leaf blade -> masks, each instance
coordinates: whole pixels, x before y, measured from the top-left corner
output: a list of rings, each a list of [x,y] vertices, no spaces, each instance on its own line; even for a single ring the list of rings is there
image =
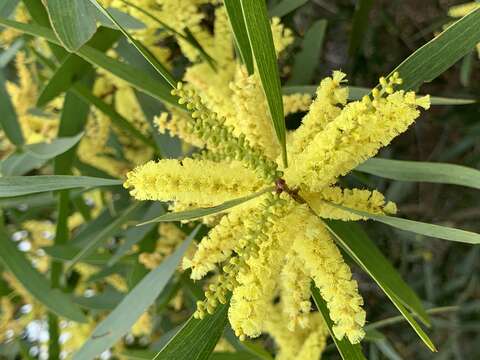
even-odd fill
[[[99,178],[80,176],[54,175],[40,175],[36,176],[13,176],[0,178],[0,198],[7,197],[12,197],[50,191],[78,188],[90,187],[113,186],[117,186],[122,184],[121,180]]]
[[[30,294],[54,313],[77,322],[86,322],[86,318],[80,308],[72,302],[69,296],[58,290],[52,289],[47,279],[36,270],[20,251],[16,248],[14,244],[4,232],[0,232],[0,246],[2,250],[0,253],[0,259],[3,263]]]
[[[73,52],[77,50],[92,37],[96,30],[95,14],[92,7],[86,1],[70,0],[48,0],[44,2],[47,9],[51,25],[63,45],[68,51]]]
[[[122,336],[127,332],[148,306],[150,306],[162,291],[175,271],[179,261],[190,244],[198,231],[199,227],[197,227],[174,253],[164,260],[161,265],[144,277],[140,282],[102,322],[98,325],[85,344],[74,355],[73,360],[87,360],[92,359],[113,345]]]
[[[480,189],[480,170],[475,169],[459,165],[443,163],[421,162],[397,160],[377,158],[371,158],[356,168],[356,170],[381,177],[401,181],[408,181],[438,183],[460,185],[477,189]]]
[[[284,112],[279,72],[272,34],[267,12],[266,4],[264,0],[240,0],[249,40],[254,58],[266,98],[272,123],[279,143],[282,151],[282,155],[284,166],[288,165],[286,147],[286,127],[284,117]]]

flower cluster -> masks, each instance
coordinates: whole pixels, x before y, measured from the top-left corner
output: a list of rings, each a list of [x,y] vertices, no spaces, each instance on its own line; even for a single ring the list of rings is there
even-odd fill
[[[333,331],[338,340],[346,337],[351,343],[358,343],[364,336],[365,313],[357,284],[322,219],[362,220],[360,216],[348,212],[348,208],[379,214],[396,212],[395,204],[386,201],[380,192],[360,189],[343,189],[335,185],[339,177],[346,174],[408,128],[420,114],[418,107],[429,108],[429,97],[417,98],[413,92],[395,91],[395,87],[402,82],[397,73],[387,79],[381,78],[379,86],[361,100],[347,103],[348,88],[343,86],[345,74],[337,71],[322,81],[301,126],[288,136],[289,167],[282,169],[279,157],[279,147],[274,138],[260,85],[254,78],[239,72],[231,82],[232,106],[238,110],[230,118],[224,110],[221,116],[207,106],[215,101],[202,101],[192,86],[180,85],[172,92],[191,114],[190,118],[181,115],[185,125],[182,130],[188,140],[194,136],[202,140],[207,151],[194,159],[166,160],[148,163],[128,173],[125,185],[137,199],[159,200],[196,206],[215,205],[274,185],[276,190],[227,211],[200,243],[193,257],[184,259],[184,268],[190,269],[192,279],[198,280],[212,273],[205,300],[198,303],[196,316],[201,317],[213,312],[218,303],[226,303],[231,292],[229,318],[233,329],[240,338],[259,336],[263,332],[272,332],[278,342],[287,341],[271,328],[274,317],[286,319],[290,330],[318,332],[315,340],[304,335],[294,348],[299,352],[308,344],[318,350],[323,347],[326,332],[323,323],[313,319],[310,286],[312,279],[325,300],[334,324]],[[222,109],[229,100],[225,98],[216,109]],[[271,309],[277,309],[278,315],[272,316]],[[257,103],[256,111],[248,106]]]

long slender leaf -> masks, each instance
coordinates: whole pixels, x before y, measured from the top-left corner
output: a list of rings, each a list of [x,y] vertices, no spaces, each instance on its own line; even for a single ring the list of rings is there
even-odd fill
[[[16,113],[11,102],[10,97],[5,88],[5,80],[2,72],[0,72],[0,109],[2,109],[2,114],[0,117],[0,125],[8,139],[15,145],[20,146],[22,145],[24,141],[23,136],[17,117]]]
[[[52,289],[49,283],[31,264],[25,257],[15,246],[13,242],[9,239],[5,233],[0,232],[0,259],[6,267],[31,295],[53,312],[68,319],[78,322],[86,322],[86,318],[80,309],[71,301],[70,297],[59,290]]]
[[[0,3],[0,16],[4,17],[8,17],[12,14],[19,2],[19,0],[3,0],[2,3],[1,5]]]
[[[97,0],[89,0],[92,5],[94,6],[104,15],[110,20],[117,25],[118,29],[122,32],[135,47],[144,57],[166,81],[172,88],[176,88],[176,82],[174,78],[163,64],[160,63],[159,60],[138,41],[130,35],[114,17],[104,8],[101,5]]]
[[[16,152],[0,162],[0,173],[4,176],[22,175],[34,169],[41,167],[49,160],[67,151],[77,144],[83,134],[82,132],[76,136],[72,137],[57,138],[48,143],[40,143],[25,145],[22,152]]]
[[[271,29],[268,17],[266,4],[264,0],[240,0],[249,40],[252,51],[267,101],[270,114],[277,137],[282,150],[282,155],[284,166],[288,165],[286,147],[286,129],[279,73]]]
[[[461,105],[472,104],[477,102],[477,100],[473,99],[452,98],[431,96],[430,100],[432,105]],[[282,88],[282,92],[285,94],[300,93],[316,94],[317,86],[311,86],[287,86]],[[348,100],[358,100],[367,95],[371,92],[371,89],[363,87],[349,86]]]
[[[133,227],[127,230],[124,237],[124,242],[120,245],[112,256],[111,260],[109,261],[108,266],[112,266],[124,256],[136,244],[146,237],[146,235],[154,229],[156,225],[152,222],[149,226]],[[151,219],[152,217],[156,217],[165,212],[165,210],[161,203],[155,202],[150,205],[143,218],[146,219]]]
[[[366,173],[390,179],[401,181],[429,182],[434,183],[439,183],[461,185],[473,188],[480,189],[480,170],[458,165],[443,163],[421,162],[395,160],[376,158],[371,158],[356,168],[356,170]]]
[[[292,70],[292,75],[288,82],[288,85],[309,83],[313,76],[316,68],[318,66],[318,62],[324,41],[327,24],[326,20],[322,19],[317,21],[310,27],[306,33],[302,43],[302,50],[295,56],[294,63]]]
[[[71,52],[76,51],[93,36],[97,28],[94,9],[88,2],[75,0],[47,0],[45,3],[49,16],[52,27],[65,48]]]
[[[320,294],[319,290],[312,283],[311,289],[313,298],[317,307],[322,315],[324,319],[330,334],[343,360],[366,360],[366,359],[362,352],[360,344],[351,344],[345,337],[341,340],[337,339],[334,334],[332,329],[333,325],[333,322],[330,317],[328,309],[326,303]]]
[[[96,96],[87,88],[83,85],[78,83],[73,86],[72,91],[80,97],[85,102],[94,106],[99,110],[110,118],[112,122],[116,125],[141,141],[145,144],[151,147],[156,148],[156,147],[153,141],[147,137],[141,132],[125,118],[115,110],[115,108]]]
[[[170,94],[170,88],[163,83],[153,78],[144,71],[121,62],[108,56],[96,49],[86,46],[84,46],[77,51],[77,54],[92,64],[104,69],[123,80],[124,80],[137,89],[175,107],[179,107],[175,97]],[[22,32],[38,37],[45,38],[48,42],[59,45],[60,43],[51,30],[43,26],[32,24],[27,24],[0,18],[0,25],[16,29]]]
[[[254,72],[254,64],[252,52],[243,14],[241,4],[239,0],[224,0],[225,9],[226,9],[230,24],[237,48],[243,63],[246,67],[249,75],[252,75]]]
[[[0,53],[0,68],[3,68],[12,61],[18,52],[25,44],[25,43],[24,39],[20,38],[16,39],[12,45]]]
[[[61,65],[57,69],[42,91],[37,101],[37,106],[41,107],[58,96],[63,92],[67,91],[71,87],[73,83],[79,80],[87,71],[91,66],[87,61],[75,54],[69,54],[63,61]],[[98,31],[88,43],[88,45],[103,52],[107,50],[118,40],[120,33],[111,29],[101,28]]]
[[[117,186],[122,184],[122,181],[118,180],[79,176],[53,175],[40,175],[38,176],[13,176],[0,178],[0,197],[11,197],[50,191],[78,188],[89,188],[105,186]]]
[[[402,218],[390,216],[373,214],[366,212],[345,207],[333,204],[331,205],[353,213],[357,215],[371,219],[388,225],[398,229],[426,236],[436,238],[457,242],[473,244],[480,244],[480,234],[475,233],[468,231],[454,228],[420,222]]]
[[[400,302],[416,314],[425,324],[430,325],[430,320],[420,300],[415,293],[403,280],[400,275],[380,251],[361,227],[361,226],[353,222],[345,222],[334,220],[324,220],[325,224],[336,240],[352,259],[356,261],[375,281],[382,289],[387,288],[393,291]]]
[[[164,260],[161,265],[144,277],[140,282],[122,301],[97,327],[83,346],[73,357],[74,360],[89,360],[93,359],[116,343],[122,336],[128,332],[135,322],[142,314],[155,300],[163,290],[174,273],[182,256],[192,241],[198,231],[199,227],[197,227],[174,253]]]
[[[356,7],[353,19],[351,32],[350,35],[349,52],[349,56],[353,59],[361,45],[365,36],[369,23],[369,15],[375,0],[360,0],[356,2]]]
[[[89,255],[93,251],[104,241],[114,234],[131,218],[135,211],[139,209],[144,204],[140,203],[135,203],[129,207],[116,217],[114,221],[113,221],[103,228],[86,242],[82,243],[82,246],[80,250],[75,256],[67,265],[67,272],[78,262],[85,257]]]
[[[397,67],[391,73],[398,72],[403,81],[401,88],[406,89],[415,89],[425,82],[430,82],[471,51],[480,40],[480,8],[465,16],[442,32],[441,34],[417,50],[406,59]]]
[[[78,143],[82,137],[83,137],[84,133],[79,133],[78,135],[69,137],[61,137],[53,140],[49,143],[39,143],[26,145],[24,148],[25,151],[38,158],[43,159],[51,159],[61,154],[70,149]]]
[[[228,209],[253,199],[266,193],[273,190],[273,188],[267,188],[259,192],[243,197],[227,201],[220,205],[208,208],[200,208],[178,212],[167,213],[156,218],[150,220],[143,223],[138,224],[139,226],[149,224],[155,222],[164,222],[177,221],[190,220],[195,219],[222,212]]]
[[[196,319],[192,316],[179,331],[153,359],[160,360],[206,360],[210,358],[216,344],[220,338],[227,323],[227,315],[229,303],[218,306],[214,314],[206,316],[203,320]]]
[[[280,2],[274,7],[269,11],[270,16],[275,17],[282,17],[292,12],[298,8],[302,6],[308,2],[308,0],[283,0]]]

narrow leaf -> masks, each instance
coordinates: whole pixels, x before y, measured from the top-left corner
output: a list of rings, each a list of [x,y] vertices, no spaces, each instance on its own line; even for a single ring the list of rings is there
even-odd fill
[[[115,23],[118,28],[128,39],[134,46],[144,57],[167,82],[172,88],[176,88],[176,82],[174,78],[163,64],[161,64],[155,56],[145,47],[140,42],[133,38],[111,14],[107,10],[103,8],[97,0],[89,0],[91,4],[95,6],[98,10],[110,20]]]
[[[184,253],[187,249],[198,231],[199,227],[197,227],[174,253],[164,260],[161,265],[144,277],[140,282],[122,301],[96,328],[87,341],[77,353],[73,357],[74,360],[89,360],[93,359],[112,346],[124,335],[129,331],[136,321],[155,300],[163,290],[174,273]]]
[[[422,83],[431,81],[446,70],[471,51],[480,40],[480,8],[465,16],[446,29],[439,35],[413,53],[396,68],[391,73],[398,72],[403,81],[403,85],[399,85],[404,89],[417,89]]]
[[[61,154],[70,149],[78,143],[85,133],[82,132],[75,136],[69,137],[58,138],[53,140],[49,143],[39,143],[27,145],[24,147],[25,151],[38,158],[43,159],[51,159]]]
[[[391,289],[401,303],[417,315],[425,324],[430,325],[430,320],[420,300],[415,293],[403,280],[400,275],[365,232],[360,225],[354,222],[346,222],[335,220],[324,220],[328,230],[331,232],[335,239],[353,260],[366,271],[386,293]]]
[[[176,98],[170,94],[170,87],[163,83],[153,78],[143,70],[133,67],[118,60],[111,58],[100,51],[91,47],[85,45],[77,51],[77,54],[92,64],[104,69],[114,75],[125,81],[135,88],[158,99],[175,107],[179,107]],[[48,42],[59,45],[60,43],[51,30],[45,27],[34,24],[27,24],[0,18],[0,25],[9,27],[34,36],[46,39]]]
[[[70,88],[72,84],[82,78],[87,71],[91,66],[87,61],[75,54],[69,54],[65,58],[60,66],[55,70],[55,72],[43,89],[37,101],[37,106],[41,107],[43,106]],[[103,52],[107,50],[118,40],[120,33],[110,29],[100,28],[93,38],[88,42],[88,46],[95,48]]]
[[[52,289],[46,278],[37,271],[20,251],[16,247],[14,243],[10,240],[6,234],[2,232],[0,235],[0,259],[5,266],[30,294],[49,309],[56,314],[77,322],[86,322],[86,319],[79,307],[72,302],[69,296],[56,289]]]
[[[117,186],[122,184],[122,180],[107,179],[81,176],[51,175],[41,175],[37,176],[18,176],[0,177],[0,197],[10,197],[38,193],[43,192],[77,188],[91,188],[105,186]]]
[[[341,340],[337,339],[334,334],[332,329],[333,327],[333,322],[330,317],[328,309],[325,300],[321,296],[319,291],[312,282],[311,290],[313,298],[317,307],[319,311],[322,315],[324,319],[330,334],[343,360],[366,360],[366,359],[362,352],[360,344],[351,344],[345,337]]]
[[[323,44],[327,25],[327,21],[322,19],[317,21],[310,27],[306,33],[302,43],[302,50],[295,56],[294,63],[292,70],[292,75],[287,84],[300,84],[309,83],[312,78],[319,63],[319,58]]]
[[[265,1],[263,0],[240,0],[247,30],[249,40],[267,101],[270,114],[277,137],[282,150],[282,155],[284,166],[287,167],[286,138],[286,127],[284,117],[283,100],[282,100],[280,79],[273,39]]]
[[[267,188],[259,192],[243,197],[227,201],[217,206],[206,208],[200,208],[178,212],[167,213],[156,218],[150,220],[146,222],[138,224],[138,226],[149,224],[155,222],[164,222],[177,221],[190,220],[203,217],[222,212],[228,209],[236,206],[260,196],[266,193],[275,190],[272,188]]]
[[[0,117],[0,125],[4,132],[6,136],[14,145],[21,146],[24,141],[23,136],[17,117],[15,110],[11,102],[10,97],[5,88],[5,80],[2,72],[0,72],[0,109],[2,109],[2,114]]]
[[[371,158],[356,168],[356,170],[366,173],[394,180],[451,184],[460,185],[473,188],[480,189],[480,170],[475,169],[453,164],[442,163],[422,162],[394,160],[389,159]]]
[[[224,0],[225,9],[226,9],[230,24],[237,48],[243,63],[246,67],[249,75],[252,75],[254,72],[254,65],[252,51],[250,44],[240,1],[238,0]]]
[[[99,232],[97,233],[86,242],[82,243],[82,247],[72,260],[67,264],[67,272],[72,269],[74,265],[85,257],[92,253],[100,244],[116,233],[127,221],[131,219],[134,212],[144,205],[141,203],[135,203],[116,216],[115,220],[110,223]]]
[[[214,314],[208,315],[203,319],[196,319],[192,316],[179,331],[153,359],[160,360],[208,360],[214,349],[216,344],[220,338],[227,323],[227,316],[229,304],[220,304],[216,309]]]
[[[356,7],[352,23],[352,26],[350,34],[349,52],[349,56],[353,59],[357,52],[361,46],[363,41],[370,22],[369,17],[370,12],[374,3],[374,0],[358,0],[356,3]]]
[[[473,244],[480,244],[480,234],[475,233],[468,231],[454,228],[420,222],[397,217],[382,215],[378,215],[358,210],[352,209],[331,203],[331,205],[353,213],[357,215],[371,219],[388,225],[398,229],[426,236],[436,238],[457,242]]]
[[[0,3],[0,16],[4,17],[8,17],[13,13],[17,6],[19,2],[19,0],[3,0],[2,3],[1,5]]]
[[[45,3],[49,16],[52,27],[65,48],[71,52],[76,51],[93,36],[96,30],[95,11],[87,1],[69,0],[46,0]]]
[[[298,8],[302,6],[308,2],[308,0],[282,0],[269,11],[270,16],[273,17],[282,17],[292,12]]]

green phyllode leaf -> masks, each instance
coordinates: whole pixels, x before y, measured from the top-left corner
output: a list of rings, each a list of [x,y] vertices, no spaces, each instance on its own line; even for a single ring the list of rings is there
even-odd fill
[[[14,243],[8,238],[7,234],[2,231],[0,234],[0,260],[5,266],[30,294],[41,303],[47,307],[51,311],[58,315],[77,322],[86,322],[86,318],[78,306],[74,304],[70,297],[66,294],[57,289],[52,289],[50,284],[46,278],[35,269],[20,250],[18,250]]]
[[[263,0],[240,0],[241,6],[250,44],[259,75],[267,101],[271,119],[282,151],[282,155],[284,166],[288,165],[286,147],[286,128],[284,116],[284,112],[279,73],[273,39],[265,1]]]
[[[95,15],[95,10],[87,1],[69,0],[48,0],[44,1],[50,20],[53,29],[65,48],[71,52],[76,51],[91,38],[97,29]]]
[[[129,331],[136,321],[155,300],[161,293],[174,273],[183,255],[198,232],[199,228],[198,226],[174,253],[164,260],[160,265],[145,276],[140,282],[122,301],[96,328],[87,341],[77,353],[73,357],[74,360],[92,360],[106,350],[112,346],[125,334]]]

